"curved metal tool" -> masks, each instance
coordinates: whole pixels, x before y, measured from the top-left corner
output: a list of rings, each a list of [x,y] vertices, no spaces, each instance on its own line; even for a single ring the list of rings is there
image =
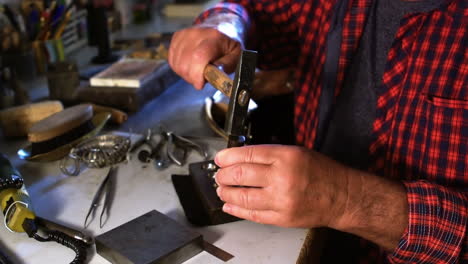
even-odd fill
[[[184,137],[177,135],[170,131],[165,133],[168,139],[168,145],[166,149],[167,151],[167,156],[176,164],[180,166],[184,165],[186,159],[187,153],[190,149],[194,149],[205,159],[207,160],[208,154],[202,146]]]

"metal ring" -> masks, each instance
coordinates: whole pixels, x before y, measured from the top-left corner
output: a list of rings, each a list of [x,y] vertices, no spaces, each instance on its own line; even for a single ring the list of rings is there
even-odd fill
[[[108,166],[114,165],[123,161],[126,159],[128,150],[131,144],[130,139],[126,137],[114,135],[102,135],[90,139],[81,143],[71,150],[67,158],[61,161],[60,168],[64,174],[75,176],[80,173],[80,163],[84,163],[88,168],[102,168]],[[66,167],[67,162],[70,158],[75,160],[75,168],[72,172]]]
[[[69,176],[78,176],[80,172],[80,163],[79,159],[70,155],[65,156],[60,162],[60,170],[65,174]],[[71,159],[74,161],[74,170],[72,171],[69,170],[67,166],[67,162],[70,158]]]

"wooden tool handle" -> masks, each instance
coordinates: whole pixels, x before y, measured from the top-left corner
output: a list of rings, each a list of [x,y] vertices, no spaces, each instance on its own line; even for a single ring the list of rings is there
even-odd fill
[[[214,65],[213,64],[209,64],[205,67],[204,72],[204,77],[206,81],[210,83],[213,87],[220,91],[227,96],[230,97],[231,91],[232,93],[233,80],[229,78],[229,76],[223,71]],[[167,54],[161,56],[161,59],[166,59],[167,61]]]
[[[230,97],[232,90],[233,82],[226,73],[225,73],[221,70],[215,66],[211,64],[210,64],[205,67],[204,72],[204,76],[207,81],[217,89],[227,96]]]
[[[94,112],[96,113],[105,112],[109,112],[111,115],[111,121],[119,125],[123,123],[128,119],[128,115],[124,112],[114,108],[102,106],[94,104],[91,104]]]

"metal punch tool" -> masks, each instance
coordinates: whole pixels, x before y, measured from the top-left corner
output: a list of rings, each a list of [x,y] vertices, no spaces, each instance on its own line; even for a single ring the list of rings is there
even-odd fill
[[[160,170],[167,168],[171,162],[167,156],[165,151],[163,151],[166,147],[166,143],[167,139],[164,133],[160,133],[160,139],[158,143],[153,138],[154,134],[152,129],[148,129],[146,136],[142,140],[138,142],[140,144],[135,145],[135,149],[139,148],[145,144],[149,149],[143,149],[138,152],[138,159],[143,163],[148,163],[154,160],[155,162],[155,167]]]
[[[118,167],[116,166],[111,166],[107,175],[100,185],[94,197],[93,197],[91,205],[85,219],[84,226],[86,229],[95,217],[98,206],[99,208],[99,203],[105,195],[104,201],[100,215],[100,228],[102,228],[109,218],[111,206],[112,206],[113,197],[115,193],[115,188],[116,178]],[[105,215],[108,217],[104,220],[103,220]]]
[[[145,149],[138,152],[138,158],[141,162],[145,163],[149,163],[151,161],[152,157],[152,150],[154,147],[154,142],[152,138],[153,137],[153,133],[152,129],[148,129],[146,134],[143,138],[142,140],[138,141],[130,151],[131,153],[133,152],[144,145],[146,145],[150,150]]]
[[[170,166],[171,161],[164,150],[164,149],[168,147],[166,146],[167,140],[166,136],[165,137],[163,133],[160,134],[161,138],[160,140],[152,150],[151,157],[155,160],[155,165],[154,163],[156,169],[161,170],[165,169]]]

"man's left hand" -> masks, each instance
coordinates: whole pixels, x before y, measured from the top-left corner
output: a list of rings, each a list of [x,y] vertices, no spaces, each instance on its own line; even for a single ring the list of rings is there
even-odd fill
[[[406,191],[402,183],[344,166],[316,152],[293,146],[267,145],[257,145],[222,150],[214,159],[219,168],[215,179],[219,186],[217,190],[219,196],[225,203],[223,210],[235,216],[256,222],[286,227],[328,227],[354,234],[372,241],[390,250],[395,248],[408,223],[408,208]]]
[[[266,145],[258,145],[227,149],[220,152],[215,159],[216,164],[221,167],[216,176],[216,181],[219,186],[217,190],[219,196],[225,203],[223,210],[228,213],[241,218],[261,223],[289,227],[298,227],[335,226],[338,222],[343,212],[347,197],[347,181],[346,168],[318,153],[294,146]]]

